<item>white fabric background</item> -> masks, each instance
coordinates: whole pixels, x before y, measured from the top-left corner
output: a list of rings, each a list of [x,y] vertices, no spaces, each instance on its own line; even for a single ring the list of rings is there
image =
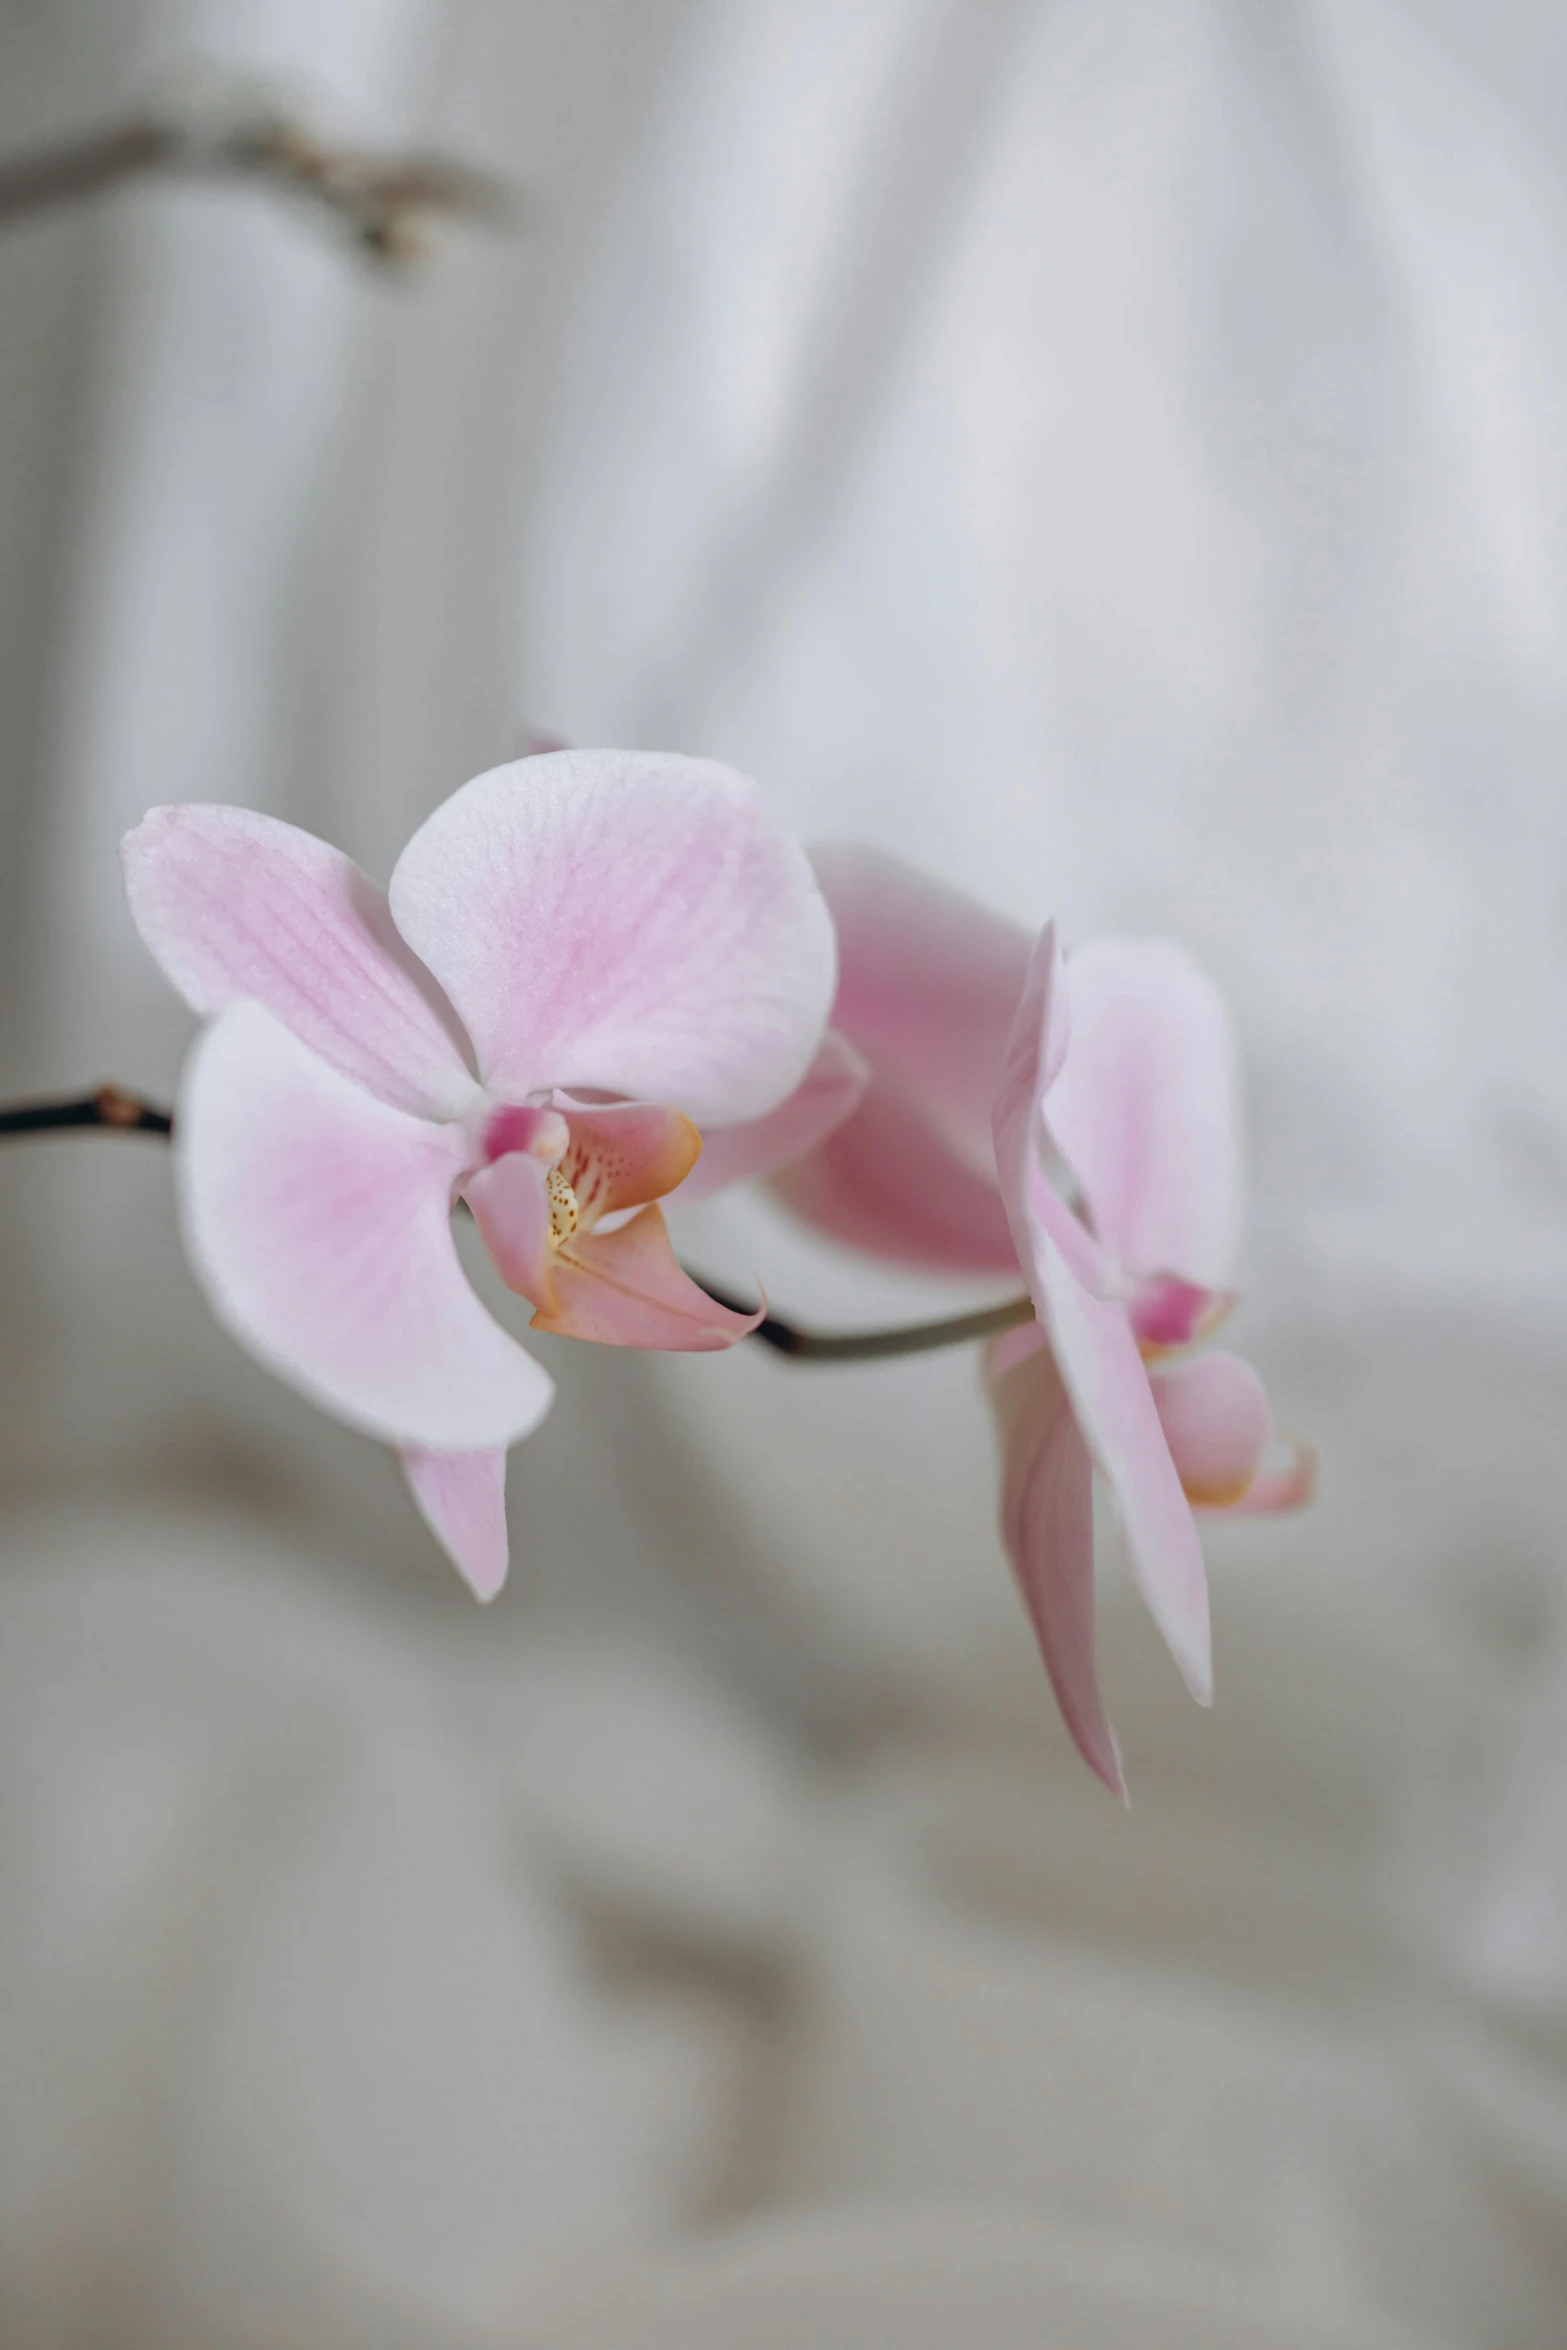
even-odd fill
[[[1563,742],[1567,723],[1567,28],[1545,0],[767,0],[14,0],[0,12],[0,133],[7,148],[78,125],[200,59],[296,85],[348,135],[445,144],[526,183],[525,236],[457,239],[417,288],[372,283],[306,219],[247,193],[152,189],[0,238],[0,682],[4,696],[0,1070],[10,1091],[114,1075],[167,1090],[189,1030],[123,916],[114,844],[152,800],[229,797],[308,823],[383,873],[418,817],[531,731],[725,756],[762,778],[802,832],[877,839],[1033,922],[1170,929],[1208,960],[1236,1002],[1251,1083],[1255,1206],[1241,1337],[1326,1463],[1310,1520],[1213,1538],[1219,1704],[1197,1716],[1109,1568],[1108,1672],[1136,1804],[1122,1819],[1065,1752],[993,1535],[990,1440],[969,1360],[794,1375],[767,1357],[652,1362],[560,1348],[558,1411],[512,1465],[514,1588],[482,1615],[434,1559],[387,1460],[274,1387],[210,1327],[179,1260],[159,1153],[105,1140],[1,1153],[0,2328],[8,2345],[452,2346],[847,2345],[1556,2350],[1567,2335],[1567,1635],[1562,1625],[1567,1325]],[[843,1263],[742,1198],[693,1217],[689,1251],[824,1322],[926,1307],[942,1291]]]

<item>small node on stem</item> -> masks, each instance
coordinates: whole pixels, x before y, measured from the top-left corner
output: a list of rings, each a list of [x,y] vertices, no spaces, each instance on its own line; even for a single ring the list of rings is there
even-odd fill
[[[105,1126],[126,1129],[141,1125],[145,1112],[145,1106],[116,1084],[105,1080],[96,1090],[95,1099],[101,1121]]]

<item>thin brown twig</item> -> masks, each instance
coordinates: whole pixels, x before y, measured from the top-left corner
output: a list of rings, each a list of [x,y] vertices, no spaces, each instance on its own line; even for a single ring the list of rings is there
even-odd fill
[[[940,1350],[996,1335],[1031,1318],[1035,1309],[1027,1296],[953,1317],[886,1329],[837,1333],[806,1330],[775,1315],[766,1314],[751,1335],[765,1345],[796,1360],[820,1363],[866,1362]],[[0,1139],[89,1130],[142,1134],[166,1140],[174,1134],[173,1112],[108,1081],[83,1094],[0,1104]],[[743,1312],[746,1306],[705,1276],[691,1275],[718,1304]]]
[[[173,1113],[107,1080],[86,1094],[0,1105],[0,1139],[55,1132],[90,1129],[146,1134],[167,1140],[173,1133]]]
[[[516,191],[494,174],[435,153],[390,153],[331,145],[298,121],[240,85],[215,106],[141,116],[0,163],[0,227],[147,175],[250,179],[305,199],[345,224],[362,251],[392,267],[417,259],[424,249],[426,228],[435,218],[463,218],[497,230],[514,225],[520,209]]]

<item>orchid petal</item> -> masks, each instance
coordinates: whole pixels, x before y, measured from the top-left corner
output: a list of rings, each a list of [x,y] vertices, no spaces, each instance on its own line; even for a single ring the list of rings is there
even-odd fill
[[[1193,1361],[1150,1371],[1150,1385],[1163,1433],[1187,1499],[1195,1506],[1224,1510],[1241,1500],[1254,1484],[1269,1439],[1271,1415],[1262,1381],[1251,1365],[1228,1353],[1210,1352]]]
[[[495,1597],[504,1585],[509,1560],[505,1504],[506,1452],[498,1447],[465,1452],[441,1452],[408,1447],[400,1455],[407,1482],[423,1518],[476,1597],[485,1602]]]
[[[1080,1429],[1109,1486],[1122,1526],[1135,1579],[1193,1695],[1204,1704],[1211,1699],[1211,1648],[1205,1572],[1195,1522],[1164,1435],[1150,1382],[1127,1312],[1121,1304],[1093,1296],[1075,1276],[1059,1250],[1045,1237],[1036,1253],[1036,1301]]]
[[[702,1137],[702,1155],[670,1203],[686,1206],[738,1181],[764,1174],[802,1158],[846,1122],[861,1101],[869,1081],[869,1066],[853,1045],[836,1031],[828,1030],[802,1082],[783,1102],[763,1117],[739,1125],[709,1129]]]
[[[1045,1112],[1050,1132],[1081,1186],[1093,1226],[1106,1247],[1131,1273],[1173,1273],[1204,1287],[1221,1287],[1229,1275],[1240,1215],[1241,1169],[1238,1080],[1233,1033],[1219,992],[1184,951],[1166,940],[1105,939],[1077,950],[1066,965],[1072,1039]]]
[[[1003,1456],[1002,1529],[1004,1542],[1032,1621],[1048,1675],[1066,1726],[1085,1761],[1111,1791],[1125,1798],[1125,1786],[1115,1739],[1103,1707],[1095,1664],[1094,1567],[1092,1463],[1074,1419],[1060,1375],[1048,1350],[1037,1344],[1007,1368],[1002,1343],[990,1351],[986,1377],[1001,1436]]]
[[[459,1113],[476,1092],[454,1017],[391,923],[385,895],[342,853],[292,825],[239,807],[187,805],[154,808],[122,845],[129,908],[143,938],[169,980],[197,1012],[211,1017],[241,998],[258,1001],[332,1066],[396,1107],[437,1116]]]
[[[1000,1087],[1005,1046],[1030,961],[1027,934],[961,894],[872,849],[832,846],[814,851],[813,863],[838,930],[840,976],[833,1022],[880,1068],[897,1078],[942,1133],[950,1151],[982,1175],[990,1171],[990,1107]]]
[[[424,823],[401,855],[389,891],[397,929],[443,985],[467,1026],[486,1084],[517,1097],[548,1085],[678,1103],[700,1122],[732,1123],[764,1114],[798,1085],[814,1055],[832,998],[835,954],[831,923],[803,852],[773,820],[754,784],[715,762],[598,750],[544,754],[494,770],[465,785]]]
[[[508,1445],[539,1424],[551,1400],[552,1384],[542,1367],[496,1325],[465,1281],[449,1226],[451,1196],[469,1148],[463,1127],[420,1120],[367,1094],[317,1056],[260,1005],[242,1001],[223,1012],[197,1043],[188,1062],[176,1124],[175,1154],[188,1254],[218,1318],[261,1361],[328,1411],[384,1441],[457,1451]]]
[[[1082,1281],[1099,1295],[1114,1288],[1114,1274],[1097,1242],[1052,1186],[1043,1160],[1048,1138],[1044,1122],[1044,1103],[1069,1051],[1069,1034],[1061,957],[1053,924],[1045,927],[1034,947],[1006,1045],[992,1116],[994,1162],[1000,1193],[1018,1257],[1035,1290],[1034,1260],[1047,1234]]]
[[[1014,1275],[1018,1261],[1002,1204],[995,1187],[955,1155],[909,1094],[895,1080],[877,1075],[853,1115],[813,1151],[772,1175],[769,1187],[800,1219],[848,1246],[901,1263],[934,1270]]]
[[[717,1351],[746,1338],[762,1319],[762,1311],[747,1317],[717,1304],[688,1277],[674,1256],[661,1210],[652,1204],[612,1233],[592,1233],[561,1248],[552,1270],[553,1307],[535,1314],[533,1328],[605,1344],[676,1351]]]

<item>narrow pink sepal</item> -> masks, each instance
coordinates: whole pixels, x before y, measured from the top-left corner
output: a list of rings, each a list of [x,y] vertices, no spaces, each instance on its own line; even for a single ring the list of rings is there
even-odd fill
[[[1254,1485],[1271,1433],[1271,1414],[1262,1381],[1252,1366],[1235,1355],[1214,1351],[1177,1365],[1153,1367],[1149,1381],[1160,1424],[1183,1489],[1191,1505],[1218,1510],[1236,1505]]]
[[[1103,1705],[1096,1669],[1092,1461],[1076,1425],[1060,1375],[1047,1349],[1037,1345],[1008,1365],[1003,1340],[989,1351],[987,1379],[1004,1453],[1001,1522],[1004,1543],[1036,1633],[1043,1661],[1066,1726],[1085,1761],[1111,1792],[1125,1799],[1126,1789],[1116,1742]]]
[[[860,1104],[871,1075],[865,1059],[843,1035],[829,1029],[803,1082],[777,1108],[758,1120],[704,1131],[701,1158],[670,1198],[671,1205],[687,1205],[737,1181],[763,1175],[802,1158],[842,1126]]]
[[[1112,1299],[1124,1306],[1131,1304],[1125,1274],[1057,1190],[1040,1158],[1025,1167],[1022,1188],[1022,1215],[1014,1224],[1015,1234],[1020,1223],[1025,1242],[1020,1252],[1027,1275],[1035,1251],[1047,1239],[1069,1266],[1075,1278],[1096,1297]],[[1007,1200],[1010,1187],[1004,1184],[1002,1197]]]
[[[509,1444],[530,1432],[547,1410],[554,1389],[543,1368],[495,1323],[466,1282],[451,1231],[451,1194],[470,1146],[463,1127],[419,1119],[366,1093],[316,1055],[257,1003],[239,1002],[220,1015],[197,1042],[187,1063],[176,1122],[175,1165],[188,1255],[218,1319],[265,1364],[334,1415],[387,1442],[459,1451]]]
[[[1054,1244],[1045,1238],[1038,1251],[1042,1317],[1080,1429],[1108,1485],[1123,1529],[1134,1577],[1194,1697],[1205,1704],[1212,1700],[1211,1644],[1205,1571],[1196,1526],[1164,1435],[1147,1372],[1124,1305],[1093,1296],[1075,1276]]]
[[[246,809],[213,805],[155,807],[121,844],[128,903],[141,935],[171,983],[199,1013],[211,1017],[242,998],[261,1003],[333,1067],[397,1107],[440,1117],[461,1112],[477,1090],[455,1018],[396,931],[383,893],[345,855],[296,827]]]
[[[1230,1274],[1242,1203],[1238,1062],[1229,1017],[1218,991],[1190,957],[1171,941],[1110,938],[1090,943],[1072,954],[1065,967],[1072,1041],[1048,1099],[1048,1129],[1081,1187],[1091,1224],[1108,1251],[1132,1274],[1171,1273],[1203,1287],[1222,1287]]]
[[[397,929],[443,986],[471,1036],[484,1083],[516,1099],[547,1086],[678,1104],[700,1123],[735,1123],[767,1112],[802,1080],[824,1031],[836,977],[832,923],[802,849],[772,816],[754,783],[709,760],[614,751],[566,751],[539,755],[478,776],[436,810],[402,851],[389,888]]]
[[[533,1328],[603,1344],[669,1351],[718,1351],[737,1343],[757,1327],[765,1308],[748,1317],[717,1304],[686,1274],[674,1255],[660,1208],[650,1204],[612,1233],[592,1233],[559,1252],[551,1273],[552,1308],[535,1313]]]
[[[1046,925],[1033,947],[1007,1036],[991,1110],[992,1138],[999,1181],[1013,1221],[1023,1206],[1025,1171],[1037,1161],[1044,1147],[1043,1100],[1069,1049],[1070,1031],[1063,981],[1063,964],[1054,924]]]
[[[1001,1083],[992,1110],[993,1149],[999,1191],[1018,1258],[1041,1310],[1041,1285],[1036,1259],[1047,1237],[1086,1286],[1101,1295],[1115,1288],[1115,1276],[1098,1243],[1053,1186],[1044,1161],[1048,1140],[1044,1119],[1044,1102],[1070,1051],[1070,1032],[1063,979],[1064,967],[1052,923],[1037,940],[1006,1046]]]
[[[552,1264],[550,1207],[546,1186],[547,1168],[533,1153],[517,1150],[466,1177],[462,1194],[472,1212],[489,1255],[506,1286],[538,1307],[547,1301]]]
[[[399,1456],[412,1496],[431,1531],[478,1600],[493,1600],[505,1583],[508,1565],[508,1540],[505,1507],[506,1451],[500,1447],[467,1452],[440,1452],[404,1447]]]

